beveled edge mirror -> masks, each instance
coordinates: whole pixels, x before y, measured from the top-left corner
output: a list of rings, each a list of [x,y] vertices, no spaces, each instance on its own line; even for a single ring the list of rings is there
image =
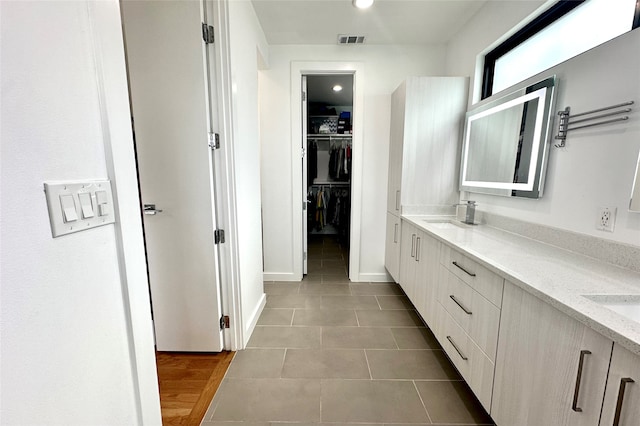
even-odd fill
[[[536,199],[542,197],[550,143],[552,137],[556,87],[556,75],[495,98],[488,98],[466,113],[465,122],[460,175],[460,190],[494,195],[532,198]],[[499,140],[493,136],[500,133],[508,135],[508,139]]]

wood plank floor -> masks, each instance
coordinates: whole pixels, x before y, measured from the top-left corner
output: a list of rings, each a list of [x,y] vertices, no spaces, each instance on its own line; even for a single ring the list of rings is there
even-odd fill
[[[189,353],[157,352],[156,355],[163,425],[182,426],[199,425],[234,356],[235,352],[208,353]]]

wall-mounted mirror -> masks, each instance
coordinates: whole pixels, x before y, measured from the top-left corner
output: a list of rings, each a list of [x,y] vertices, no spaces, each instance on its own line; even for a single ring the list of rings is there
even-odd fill
[[[505,96],[487,98],[466,114],[461,170],[460,189],[465,191],[505,196],[540,198],[542,195],[550,142],[552,135],[556,77],[553,76],[537,83],[514,91]]]
[[[633,183],[630,203],[629,208],[630,211],[640,212],[640,155],[639,153],[638,161],[636,169],[635,179]]]

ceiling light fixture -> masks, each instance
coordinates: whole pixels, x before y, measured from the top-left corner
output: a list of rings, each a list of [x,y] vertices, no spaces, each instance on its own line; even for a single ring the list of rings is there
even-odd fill
[[[374,0],[352,0],[352,2],[355,8],[356,7],[362,9],[368,8],[373,5]]]
[[[339,92],[343,90],[341,89],[343,89],[341,85],[334,85],[336,86],[332,86],[334,87],[332,88],[334,92]]]

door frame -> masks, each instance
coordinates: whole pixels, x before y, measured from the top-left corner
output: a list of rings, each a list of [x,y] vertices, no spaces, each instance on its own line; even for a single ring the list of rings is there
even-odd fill
[[[91,24],[97,85],[100,103],[101,127],[105,148],[106,172],[113,185],[115,223],[114,230],[117,245],[118,263],[125,309],[126,327],[132,378],[135,389],[135,404],[139,424],[161,424],[161,418],[150,298],[143,237],[142,219],[136,162],[130,116],[128,85],[119,0],[87,2],[87,11]],[[220,172],[224,177],[220,183],[221,192],[219,196],[223,211],[219,218],[227,234],[227,243],[221,245],[221,284],[223,312],[231,317],[231,327],[225,330],[224,349],[235,351],[244,347],[238,259],[234,169],[233,164],[232,123],[230,63],[227,2],[223,0],[205,0],[209,6],[207,16],[215,24],[216,41],[215,47],[218,97],[217,101],[223,162]]]
[[[302,207],[306,200],[303,196],[303,172],[301,164],[301,152],[303,140],[302,103],[302,75],[353,74],[353,123],[352,152],[353,168],[351,178],[351,217],[349,267],[349,280],[356,282],[360,282],[360,250],[362,219],[362,211],[364,127],[364,103],[363,99],[364,75],[364,65],[360,62],[327,62],[293,61],[291,65],[291,138],[293,203],[292,207],[293,227],[293,273],[294,279],[299,281],[303,279],[304,223],[307,214]]]

